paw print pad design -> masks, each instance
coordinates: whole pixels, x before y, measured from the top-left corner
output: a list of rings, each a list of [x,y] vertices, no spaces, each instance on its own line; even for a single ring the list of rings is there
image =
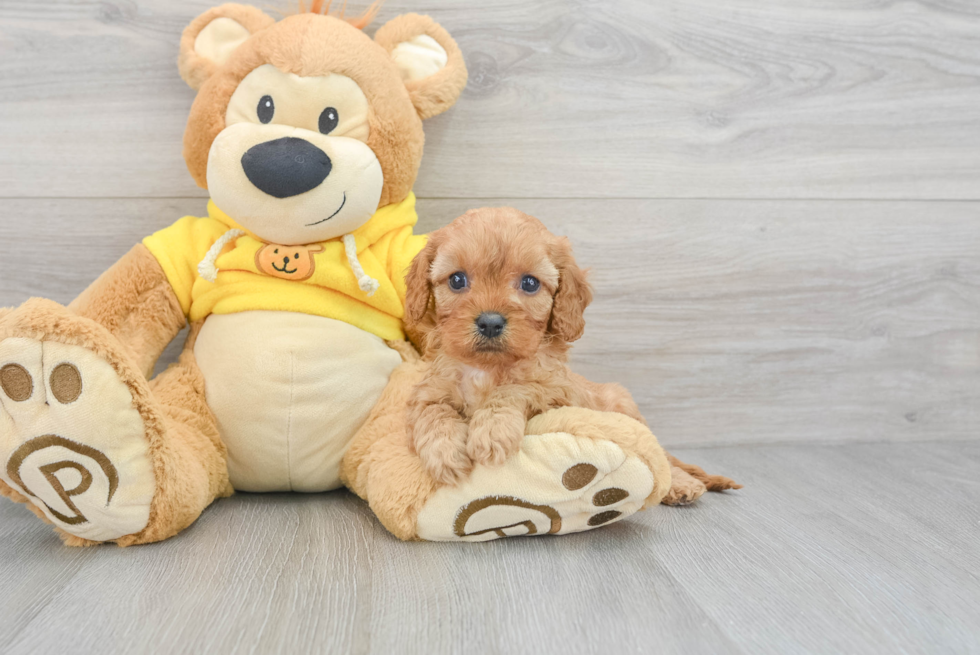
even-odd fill
[[[138,532],[147,524],[155,483],[142,417],[133,405],[131,392],[108,363],[90,351],[77,346],[17,337],[0,341],[0,479],[27,498],[56,525],[70,534],[95,541],[107,541]]]
[[[614,443],[562,433],[526,436],[519,452],[499,467],[478,466],[469,478],[456,487],[445,487],[438,490],[419,513],[417,529],[420,537],[427,540],[450,540],[483,541],[504,537],[570,533],[596,528],[624,518],[639,510],[653,489],[654,481],[651,471],[638,457],[627,454]]]

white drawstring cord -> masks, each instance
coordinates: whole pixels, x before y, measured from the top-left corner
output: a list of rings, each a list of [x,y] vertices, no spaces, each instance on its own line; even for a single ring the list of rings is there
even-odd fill
[[[198,274],[208,282],[216,283],[218,270],[216,266],[216,260],[226,245],[232,240],[245,235],[243,230],[235,228],[227,231],[212,245],[198,266]],[[359,288],[370,297],[380,288],[380,282],[366,274],[358,258],[355,238],[353,234],[345,234],[343,238],[346,256],[353,272],[357,279]]]
[[[363,291],[370,297],[380,288],[380,283],[375,279],[367,275],[360,263],[357,255],[356,240],[353,234],[345,234],[343,240],[346,254],[351,268],[357,279],[359,287]]]
[[[218,270],[216,266],[216,260],[226,245],[232,240],[246,234],[243,230],[235,228],[227,231],[213,244],[197,267],[199,275],[205,280],[212,283],[216,283]]]

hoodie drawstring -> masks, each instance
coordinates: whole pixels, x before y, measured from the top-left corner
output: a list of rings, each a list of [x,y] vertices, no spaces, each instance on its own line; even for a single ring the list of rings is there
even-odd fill
[[[197,268],[199,275],[205,280],[212,283],[216,283],[218,270],[215,263],[225,246],[234,239],[246,234],[243,230],[234,228],[227,231],[215,241]],[[359,288],[366,293],[369,298],[380,288],[380,283],[375,279],[367,275],[360,263],[357,253],[356,240],[353,234],[345,234],[343,238],[345,252],[353,273],[357,279]]]
[[[227,231],[213,244],[197,267],[199,275],[208,282],[216,283],[218,270],[216,266],[216,260],[224,248],[230,241],[246,234],[242,229],[233,228]]]
[[[353,272],[357,279],[360,289],[366,293],[368,297],[372,296],[380,287],[380,283],[375,279],[367,275],[359,261],[357,253],[356,240],[353,234],[347,234],[343,236],[343,241],[347,258]]]

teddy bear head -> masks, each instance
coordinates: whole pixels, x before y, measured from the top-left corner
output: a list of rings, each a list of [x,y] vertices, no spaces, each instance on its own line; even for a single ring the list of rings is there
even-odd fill
[[[208,191],[217,207],[262,241],[291,245],[315,243],[349,233],[367,222],[379,207],[404,200],[410,192],[420,166],[424,139],[421,121],[452,107],[465,85],[467,74],[460,50],[446,31],[429,17],[411,14],[399,16],[378,29],[372,40],[361,29],[371,17],[347,20],[320,12],[322,2],[315,0],[313,9],[277,21],[254,7],[229,3],[203,13],[183,31],[178,65],[183,79],[197,91],[184,136],[184,158],[197,184]]]

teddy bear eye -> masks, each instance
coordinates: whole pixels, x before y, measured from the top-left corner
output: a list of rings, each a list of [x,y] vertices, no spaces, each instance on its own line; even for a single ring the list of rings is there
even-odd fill
[[[327,107],[321,114],[319,118],[319,131],[323,134],[327,134],[331,132],[336,128],[339,121],[339,115],[337,111],[334,107]]]
[[[450,288],[455,291],[461,291],[468,285],[468,281],[465,272],[459,271],[449,275],[448,282]]]
[[[271,96],[265,95],[260,100],[257,107],[257,116],[261,123],[266,124],[271,121],[275,112],[275,108],[273,100]]]
[[[529,275],[524,275],[521,281],[521,289],[528,294],[534,294],[539,290],[540,286],[539,280],[533,276]]]

